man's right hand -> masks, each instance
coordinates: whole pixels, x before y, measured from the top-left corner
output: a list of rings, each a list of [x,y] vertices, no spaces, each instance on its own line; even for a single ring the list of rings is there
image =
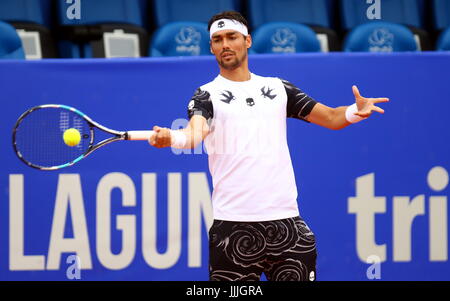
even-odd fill
[[[162,128],[154,125],[153,130],[155,132],[149,139],[149,144],[153,146],[158,148],[169,147],[171,146],[171,140],[172,140],[171,136],[170,129],[166,128]]]

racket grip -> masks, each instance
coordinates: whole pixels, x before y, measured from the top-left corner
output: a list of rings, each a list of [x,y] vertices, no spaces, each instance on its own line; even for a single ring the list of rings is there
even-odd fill
[[[127,134],[127,140],[148,140],[154,133],[154,131],[128,131]]]

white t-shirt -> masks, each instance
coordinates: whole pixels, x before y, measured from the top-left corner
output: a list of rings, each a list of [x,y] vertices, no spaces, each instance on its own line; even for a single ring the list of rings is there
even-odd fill
[[[213,191],[212,198],[214,219],[232,221],[265,221],[289,218],[299,215],[295,178],[286,137],[286,117],[292,117],[304,120],[317,102],[289,82],[274,77],[262,77],[251,73],[251,79],[243,82],[231,81],[219,75],[212,81],[198,88],[188,105],[188,113],[190,118],[194,115],[203,115],[208,121],[210,132],[204,141],[209,159],[209,167],[213,182]]]

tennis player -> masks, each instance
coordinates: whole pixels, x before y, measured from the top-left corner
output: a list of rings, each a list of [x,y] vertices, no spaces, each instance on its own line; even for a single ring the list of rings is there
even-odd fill
[[[210,47],[219,65],[220,73],[215,79],[197,89],[188,106],[189,123],[185,129],[173,130],[156,126],[152,129],[156,132],[149,140],[150,144],[156,147],[194,148],[204,140],[208,154],[210,171],[213,182],[212,200],[214,221],[209,233],[209,280],[259,280],[263,272],[269,281],[291,280],[302,281],[316,280],[316,259],[317,255],[315,236],[300,215],[297,202],[297,188],[286,137],[286,117],[295,118],[331,129],[341,129],[369,117],[374,112],[385,113],[374,104],[388,102],[388,98],[366,98],[361,96],[356,86],[352,87],[356,102],[352,105],[332,108],[318,102],[287,81],[276,77],[264,77],[251,73],[248,66],[248,49],[253,45],[247,22],[239,12],[229,11],[214,15],[209,21]]]

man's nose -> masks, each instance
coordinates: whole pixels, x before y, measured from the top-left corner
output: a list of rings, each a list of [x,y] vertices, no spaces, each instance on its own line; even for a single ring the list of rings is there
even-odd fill
[[[222,48],[225,49],[230,49],[228,40],[227,39],[223,39],[223,41]]]

